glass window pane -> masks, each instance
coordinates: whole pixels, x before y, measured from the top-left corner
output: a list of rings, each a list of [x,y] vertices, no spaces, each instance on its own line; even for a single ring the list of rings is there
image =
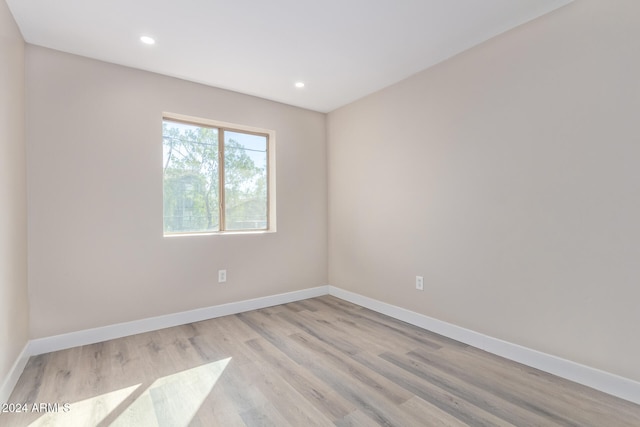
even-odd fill
[[[224,150],[225,200],[225,229],[234,230],[267,229],[267,151],[268,141],[266,136],[230,131],[224,131]]]
[[[218,129],[163,120],[163,149],[164,233],[219,231],[219,176],[218,153]]]

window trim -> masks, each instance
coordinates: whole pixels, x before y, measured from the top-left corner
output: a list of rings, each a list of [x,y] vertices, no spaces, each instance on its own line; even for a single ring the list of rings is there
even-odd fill
[[[220,201],[218,205],[221,229],[216,231],[170,232],[164,231],[164,219],[163,223],[163,237],[171,237],[205,235],[254,234],[272,233],[276,231],[275,198],[275,131],[268,129],[190,116],[174,113],[162,112],[162,121],[170,121],[192,125],[217,129],[219,145],[218,150],[219,177],[220,187],[219,191]],[[233,230],[222,229],[226,224],[226,216],[224,174],[224,131],[244,133],[266,137],[267,141],[266,147],[267,161],[267,175],[266,220],[267,224],[266,228]],[[164,186],[164,173],[163,175],[163,188]],[[164,204],[162,210],[164,216]]]

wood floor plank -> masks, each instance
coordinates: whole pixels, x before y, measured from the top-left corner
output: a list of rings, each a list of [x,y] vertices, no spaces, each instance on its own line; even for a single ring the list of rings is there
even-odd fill
[[[357,382],[363,384],[368,390],[375,391],[390,402],[396,404],[400,404],[411,398],[412,394],[380,374],[375,370],[358,363],[350,358],[346,358],[341,356],[338,349],[332,347],[330,343],[309,337],[302,333],[291,335],[292,340],[307,349],[315,356],[314,359],[320,357],[322,361],[322,366],[327,368],[334,372],[342,374],[344,377],[353,383]]]
[[[355,337],[358,341],[358,351],[369,351],[374,353],[378,353],[394,349],[402,349],[406,352],[410,351],[416,348],[416,343],[393,335],[391,336],[387,335],[383,337],[375,334],[375,331],[359,322],[353,321],[347,318],[323,311],[318,311],[314,312],[301,312],[296,315],[300,320],[310,326],[315,326],[324,335],[330,336],[334,339],[340,339],[345,342],[350,343]]]
[[[323,382],[319,380],[310,372],[291,360],[284,354],[265,340],[259,339],[254,339],[246,343],[255,353],[257,358],[269,364],[294,388],[327,417],[333,421],[339,419],[356,410],[355,406],[344,400],[339,397],[336,392]]]
[[[246,426],[251,427],[297,427],[289,423],[269,402],[259,407],[252,408],[249,410],[245,411],[240,414]]]
[[[553,423],[566,426],[576,426],[580,425],[561,414],[567,410],[554,410],[554,405],[546,404],[539,402],[547,399],[547,395],[537,395],[528,384],[510,385],[506,378],[495,376],[474,370],[470,370],[468,364],[458,365],[446,354],[430,353],[414,351],[406,355],[411,359],[425,364],[423,370],[429,372],[440,371],[445,375],[449,375],[467,383],[470,389],[475,388],[483,390],[488,394],[492,394],[510,403],[546,418],[548,423]]]
[[[371,418],[361,410],[357,410],[343,417],[338,420],[336,420],[335,425],[338,427],[368,427],[374,425],[380,425]]]
[[[70,403],[70,411],[0,413],[0,427],[84,426],[269,426],[454,426],[521,426],[640,427],[640,406],[485,352],[331,296],[315,298],[136,335],[32,357],[8,401],[15,404]]]
[[[402,409],[412,414],[418,419],[422,420],[422,425],[433,427],[465,427],[467,425],[450,414],[416,396],[413,397],[401,405]]]
[[[512,426],[514,425],[482,409],[422,378],[418,377],[395,365],[385,361],[379,357],[362,353],[354,357],[360,363],[373,369],[377,369],[379,373],[444,412],[471,426]]]
[[[420,419],[414,418],[412,414],[402,410],[399,405],[412,396],[404,388],[382,376],[374,369],[370,369],[363,365],[357,365],[352,360],[340,359],[337,352],[332,349],[329,345],[303,333],[290,335],[300,348],[306,350],[310,354],[306,367],[320,379],[329,385],[341,395],[355,405],[378,425],[393,426],[420,425]]]
[[[443,345],[437,341],[444,341],[446,344],[465,347],[467,346],[457,342],[437,335],[414,326],[363,308],[346,311],[339,308],[344,306],[344,302],[336,302],[337,298],[333,297],[320,297],[320,301],[329,307],[334,309],[334,313],[350,318],[357,324],[372,326],[376,331],[384,337],[400,336],[412,342],[436,349]]]
[[[252,327],[259,331],[263,337],[294,361],[307,369],[333,389],[340,395],[351,403],[356,405],[382,425],[394,425],[387,419],[386,408],[381,403],[382,399],[372,395],[372,390],[367,389],[356,382],[350,382],[351,378],[342,373],[333,366],[327,366],[317,354],[292,340],[283,338],[274,333],[277,329],[277,324],[268,324],[264,319],[256,321],[254,313],[244,313],[238,316],[245,321]]]
[[[618,399],[540,371],[484,352],[468,351],[453,352],[448,349],[443,349],[442,353],[430,353],[415,351],[410,356],[453,374],[491,393],[536,412],[540,413],[565,425],[596,426],[612,423],[617,426],[638,426],[638,405]],[[615,411],[611,406],[611,401],[616,408]],[[556,391],[550,394],[550,390]]]
[[[245,380],[262,391],[272,405],[291,425],[296,426],[325,427],[334,425],[332,420],[327,417],[310,402],[275,371],[266,364],[256,363],[250,370],[245,368]]]
[[[578,427],[576,424],[557,416],[550,414],[540,414],[540,412],[529,411],[530,407],[523,404],[524,400],[515,403],[487,392],[487,390],[476,386],[455,375],[449,375],[430,365],[424,364],[404,355],[388,352],[378,356],[411,374],[424,380],[484,410],[514,425],[523,427],[540,425],[553,426]]]
[[[20,386],[16,385],[11,397],[15,399],[15,400],[9,402],[33,402],[38,401],[38,399],[41,387],[45,378],[45,369],[47,368],[49,360],[54,353],[48,353],[30,357],[20,378]]]
[[[638,425],[638,405],[620,399],[585,386],[568,381],[543,371],[501,358],[481,350],[470,347],[460,353],[467,358],[467,364],[471,361],[488,366],[494,373],[509,372],[500,376],[511,382],[524,383],[529,389],[533,389],[539,394],[549,398],[549,390],[553,389],[556,395],[553,400],[560,405],[559,410],[568,407],[582,407],[581,412],[586,415],[593,421],[598,419],[603,414],[602,423],[610,419],[611,414],[615,414],[614,421],[620,422],[620,425]]]
[[[343,334],[339,334],[334,330],[330,332],[328,328],[323,324],[319,322],[311,322],[305,319],[299,314],[293,316],[287,313],[280,313],[279,317],[296,328],[296,331],[289,335],[297,334],[301,331],[329,345],[346,354],[355,354],[362,350],[354,341],[354,337],[347,337]]]

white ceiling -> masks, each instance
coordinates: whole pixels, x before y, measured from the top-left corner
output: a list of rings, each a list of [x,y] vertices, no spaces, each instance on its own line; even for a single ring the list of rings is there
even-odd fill
[[[33,44],[261,97],[322,112],[328,112],[401,80],[488,39],[566,4],[571,0],[183,0],[6,0],[27,42]],[[158,42],[151,47],[139,42],[140,35],[152,35]],[[305,81],[306,88],[294,88],[295,81]]]

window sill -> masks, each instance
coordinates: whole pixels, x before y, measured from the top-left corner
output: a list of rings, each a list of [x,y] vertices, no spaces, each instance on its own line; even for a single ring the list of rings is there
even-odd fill
[[[203,236],[213,236],[236,235],[243,235],[266,234],[275,233],[275,230],[238,230],[234,231],[228,231],[206,232],[197,232],[177,233],[163,234],[163,237],[167,238],[180,237]]]

